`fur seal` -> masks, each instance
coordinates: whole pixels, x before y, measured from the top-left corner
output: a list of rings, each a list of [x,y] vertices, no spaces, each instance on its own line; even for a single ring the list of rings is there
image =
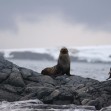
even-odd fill
[[[109,74],[109,78],[105,79],[107,80],[111,78],[111,69],[110,67],[110,72],[107,74]]]
[[[62,48],[61,48],[59,56],[57,63],[57,65],[54,65],[56,66],[46,68],[41,71],[41,74],[45,75],[54,76],[58,76],[66,74],[66,75],[71,76],[70,73],[70,59],[68,51],[68,49],[64,47]]]

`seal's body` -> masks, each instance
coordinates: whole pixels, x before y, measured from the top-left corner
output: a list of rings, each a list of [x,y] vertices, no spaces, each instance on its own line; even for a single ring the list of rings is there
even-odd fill
[[[60,52],[58,60],[57,65],[56,65],[52,67],[50,67],[43,69],[41,73],[44,75],[57,76],[66,74],[70,76],[70,59],[67,48],[65,48],[65,47],[61,49]]]
[[[62,74],[65,74],[70,75],[70,59],[67,48],[63,48],[60,50],[60,54],[58,60],[57,66],[59,70],[60,70]]]
[[[48,67],[42,70],[41,73],[41,74],[46,75],[52,76],[58,74],[59,72],[57,70],[57,66],[52,66],[54,67]]]
[[[109,78],[107,80],[111,78],[111,69],[110,67],[110,72],[107,74],[109,74]]]

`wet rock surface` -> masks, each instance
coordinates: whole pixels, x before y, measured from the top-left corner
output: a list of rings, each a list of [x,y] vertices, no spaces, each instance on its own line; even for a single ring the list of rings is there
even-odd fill
[[[73,75],[75,76],[71,76],[63,75],[65,76],[60,76],[53,78],[49,76],[45,76],[40,74],[39,73],[26,68],[20,67],[2,58],[0,58],[0,101],[8,101],[10,102],[22,100],[38,99],[41,101],[45,104],[56,105],[67,105],[71,104],[78,105],[95,106],[96,109],[99,110],[101,109],[101,111],[109,111],[111,108],[111,107],[107,107],[111,105],[111,83],[110,79],[109,81],[100,82],[96,80],[88,78],[84,78],[79,76]]]

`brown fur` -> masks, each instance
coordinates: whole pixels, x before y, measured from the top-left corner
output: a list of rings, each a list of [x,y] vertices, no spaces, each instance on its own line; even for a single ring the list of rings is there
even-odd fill
[[[110,67],[110,72],[107,74],[109,74],[109,78],[107,80],[111,78],[111,69]]]
[[[57,65],[53,66],[54,67],[49,67],[42,70],[41,73],[44,75],[54,76],[58,76],[66,74],[70,76],[70,59],[67,48],[66,49],[65,47],[61,49],[60,52],[58,60]]]
[[[50,75],[50,76],[57,73],[56,68],[56,66],[52,66],[54,67],[50,67],[43,69],[41,73],[44,75]]]

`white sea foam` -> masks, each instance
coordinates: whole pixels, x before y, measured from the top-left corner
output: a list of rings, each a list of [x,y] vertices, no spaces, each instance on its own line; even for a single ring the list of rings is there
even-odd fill
[[[12,102],[8,102],[4,101],[0,103],[0,111],[31,111],[32,110],[34,106],[39,104],[43,104],[40,100],[36,99],[37,100],[32,100],[20,101]],[[32,107],[32,108],[28,108],[31,107]]]
[[[35,100],[27,100],[23,101],[9,102],[4,101],[0,103],[0,111],[94,111],[92,110],[85,109],[85,107],[83,106],[75,106],[75,108],[72,108],[72,107],[68,109],[67,108],[65,109],[66,108],[60,109],[55,108],[54,110],[53,106],[51,109],[51,107],[47,107],[47,110],[46,107],[43,106],[47,106],[46,105],[42,103],[42,102],[37,99]],[[93,109],[91,108],[96,109],[94,108],[89,106],[90,109]],[[61,107],[64,107],[64,105],[61,105]]]
[[[111,46],[91,46],[89,47],[68,47],[71,56],[76,57],[80,60],[84,60],[88,62],[111,62]],[[10,55],[12,51],[13,52],[16,52],[14,51],[19,52],[23,52],[27,51],[31,52],[44,54],[44,53],[48,54],[54,58],[56,60],[58,58],[60,47],[56,48],[40,48],[32,49],[34,48],[24,49],[10,49],[0,50],[0,52],[3,52],[5,57],[7,58],[11,58],[14,56]]]
[[[77,48],[78,51],[79,52],[74,55],[80,59],[85,60],[88,62],[94,62],[98,61],[105,62],[111,62],[111,56],[110,58],[111,54],[111,46],[103,46],[105,47],[101,46],[102,47],[97,46],[99,47],[91,47]]]

